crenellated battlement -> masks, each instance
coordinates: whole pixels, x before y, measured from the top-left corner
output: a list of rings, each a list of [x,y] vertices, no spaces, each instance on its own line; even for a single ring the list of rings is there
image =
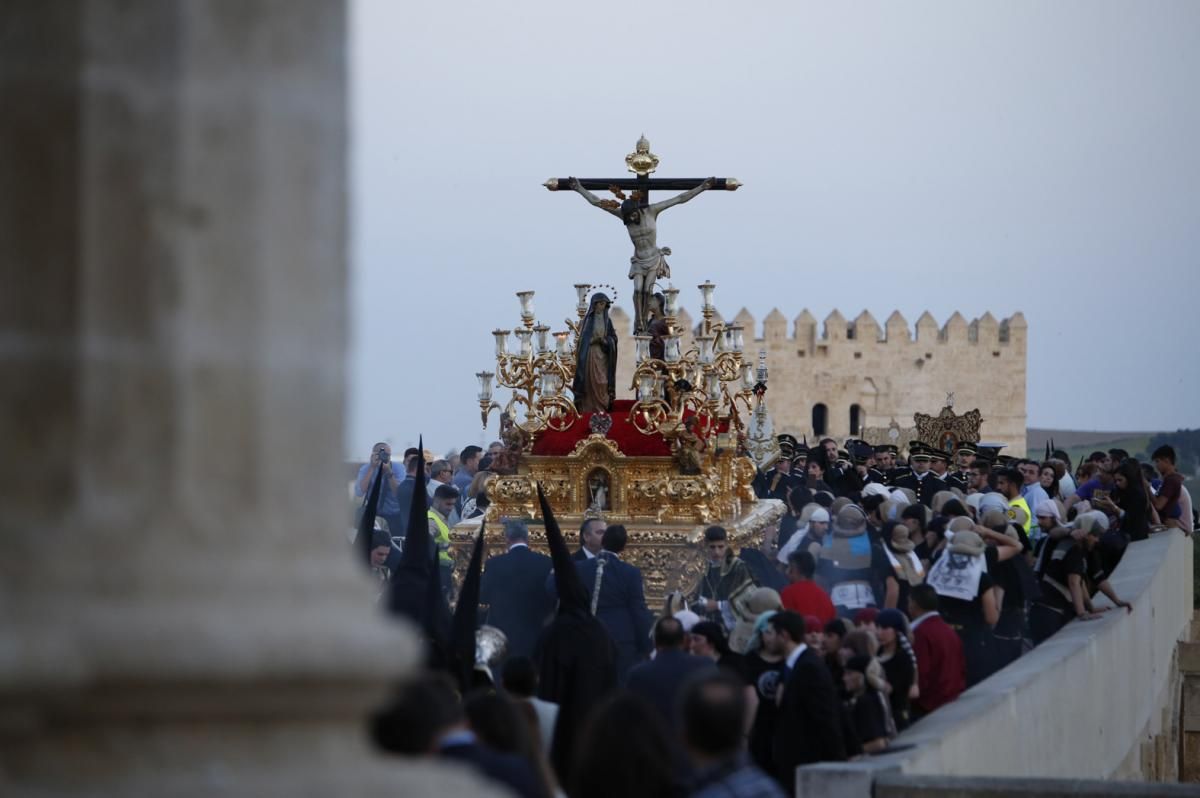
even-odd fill
[[[988,345],[1024,344],[1027,331],[1027,324],[1021,311],[999,321],[989,312],[968,322],[957,310],[941,326],[928,310],[923,313],[911,327],[901,312],[893,311],[882,327],[868,310],[864,310],[849,322],[838,309],[834,309],[819,323],[808,309],[804,309],[792,320],[790,334],[788,320],[778,308],[773,308],[760,324],[751,312],[743,306],[730,321],[744,328],[746,341],[790,341],[810,346],[843,342],[864,346],[875,344],[889,345],[921,343]],[[701,317],[693,317],[686,308],[681,308],[677,318],[687,340],[693,337]],[[611,316],[619,337],[630,335],[631,319],[623,309],[615,307]],[[723,324],[726,317],[717,309],[712,320]]]
[[[983,436],[1010,444],[1010,454],[1024,452],[1027,322],[1020,311],[999,320],[989,312],[970,320],[956,311],[941,323],[926,310],[911,324],[899,310],[891,313],[882,324],[866,309],[849,319],[835,308],[821,321],[804,308],[791,321],[775,307],[760,322],[746,307],[732,316],[714,312],[713,320],[729,319],[743,327],[746,352],[766,351],[771,375],[769,403],[778,430],[809,436],[826,434],[843,439],[865,426],[886,426],[893,418],[902,426],[911,426],[914,412],[937,413],[949,392],[956,395],[956,408],[979,408],[984,416]],[[618,307],[611,314],[623,354],[633,352],[630,316]],[[691,347],[702,315],[680,309],[677,319],[684,349]],[[634,363],[623,355],[618,360],[618,397],[629,393]]]

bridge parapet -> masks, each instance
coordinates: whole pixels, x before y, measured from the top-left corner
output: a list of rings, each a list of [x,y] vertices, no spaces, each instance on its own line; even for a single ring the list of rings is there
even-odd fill
[[[1045,643],[921,721],[895,739],[891,751],[859,762],[814,765],[797,769],[797,794],[868,798],[876,779],[884,774],[1091,779],[1175,779],[1180,687],[1177,647],[1189,634],[1192,615],[1192,540],[1178,531],[1167,531],[1130,545],[1110,581],[1118,595],[1134,604],[1131,614],[1113,610],[1093,622],[1073,622]],[[1097,607],[1110,603],[1100,595]]]

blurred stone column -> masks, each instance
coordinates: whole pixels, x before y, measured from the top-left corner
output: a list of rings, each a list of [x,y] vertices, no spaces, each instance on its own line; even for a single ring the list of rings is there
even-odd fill
[[[381,616],[344,542],[347,514],[342,449],[347,263],[347,11],[339,0],[89,2],[12,0],[0,5],[0,626],[0,794],[241,795],[462,794],[474,781],[372,755],[363,733],[365,712],[417,657],[413,637]]]

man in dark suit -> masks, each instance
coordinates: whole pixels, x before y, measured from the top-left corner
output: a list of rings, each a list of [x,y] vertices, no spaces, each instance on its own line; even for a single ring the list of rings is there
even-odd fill
[[[628,533],[623,525],[612,525],[603,531],[601,551],[594,557],[575,564],[580,579],[589,599],[590,612],[603,624],[617,650],[616,666],[618,682],[624,684],[631,668],[648,655],[651,648],[650,633],[653,617],[645,602],[643,579],[640,569],[621,561],[619,554],[625,548]],[[546,581],[546,588],[552,595],[556,595],[553,577]]]
[[[629,690],[643,697],[657,709],[669,727],[676,727],[675,709],[678,695],[688,676],[698,671],[710,671],[715,669],[714,661],[706,657],[694,656],[686,652],[687,635],[680,620],[667,615],[658,621],[654,629],[655,658],[637,665],[630,670],[627,686]]]
[[[572,559],[577,562],[584,562],[593,558],[602,550],[602,538],[607,525],[602,518],[584,518],[580,528],[580,548],[572,554]]]
[[[763,645],[771,653],[785,658],[774,744],[774,759],[778,767],[777,778],[789,792],[794,789],[796,767],[824,761],[845,761],[846,755],[841,718],[840,700],[831,675],[820,654],[804,645],[805,621],[799,614],[784,610],[771,617],[762,636]]]
[[[554,608],[554,603],[544,590],[544,584],[552,569],[552,563],[549,557],[531,550],[528,545],[528,529],[524,521],[514,520],[505,523],[504,536],[509,547],[507,553],[492,558],[487,561],[480,588],[480,603],[489,606],[485,622],[503,631],[508,639],[508,655],[531,657],[544,624]]]
[[[908,598],[908,614],[911,620],[912,649],[917,659],[919,696],[912,704],[913,718],[922,716],[955,699],[966,688],[966,667],[961,638],[938,614],[939,597],[935,589],[926,583],[912,588]]]

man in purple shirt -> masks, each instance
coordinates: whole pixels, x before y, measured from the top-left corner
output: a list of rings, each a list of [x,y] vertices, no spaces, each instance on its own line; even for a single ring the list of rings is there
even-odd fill
[[[1077,487],[1076,493],[1067,500],[1066,505],[1068,509],[1079,501],[1092,501],[1097,491],[1101,491],[1101,495],[1106,495],[1113,489],[1114,481],[1113,471],[1110,466],[1101,465],[1100,469],[1095,477],[1086,481]]]

